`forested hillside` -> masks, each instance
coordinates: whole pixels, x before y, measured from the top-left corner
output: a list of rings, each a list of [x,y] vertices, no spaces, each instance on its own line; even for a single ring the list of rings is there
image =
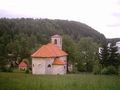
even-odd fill
[[[78,43],[82,37],[89,37],[93,39],[96,43],[101,43],[105,41],[105,39],[104,35],[98,32],[92,28],[85,24],[79,22],[63,20],[58,20],[40,19],[23,18],[19,19],[11,19],[1,18],[0,21],[0,63],[5,62],[3,61],[8,60],[9,57],[11,57],[15,60],[19,59],[21,60],[24,58],[29,58],[31,54],[32,53],[36,50],[35,49],[39,47],[40,45],[48,43],[51,35],[58,34],[65,36],[67,36],[67,39],[64,39],[66,40],[68,39],[72,41],[73,45],[74,43]],[[65,45],[63,45],[64,47],[62,48],[66,49]],[[12,55],[14,56],[9,56]],[[69,53],[69,50],[68,51]]]
[[[114,42],[115,43],[119,41],[120,41],[120,38],[113,38],[111,39],[107,39],[108,44],[109,43]]]

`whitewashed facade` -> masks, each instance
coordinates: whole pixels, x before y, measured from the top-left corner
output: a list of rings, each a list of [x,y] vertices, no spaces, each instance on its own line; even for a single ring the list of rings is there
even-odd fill
[[[118,49],[118,53],[120,53],[120,41],[115,43],[117,44],[116,45]]]
[[[39,56],[41,57],[36,57],[32,56],[32,74],[38,74],[36,75],[43,74],[56,74],[54,75],[60,74],[61,75],[66,74],[67,70],[67,55],[59,56],[57,56],[57,52],[56,54],[55,52],[56,56],[46,57],[48,56],[44,57]],[[59,36],[54,36],[56,37],[52,36],[51,38],[51,42],[52,44],[56,44],[61,51],[62,49],[62,38]],[[56,58],[60,60],[61,61],[56,63],[54,63],[56,59]],[[50,48],[46,47],[46,48],[51,50],[53,47]],[[54,52],[56,50],[52,50],[54,51],[50,53],[50,54]],[[64,63],[61,64],[60,62],[64,62]],[[38,53],[39,53],[39,51],[35,51]],[[46,54],[48,54],[47,51],[46,52],[45,50]],[[49,53],[49,50],[48,51]]]
[[[116,45],[114,46],[117,46],[117,51],[118,49],[117,53],[120,53],[120,41],[116,42]],[[99,47],[98,52],[101,53],[101,50],[104,48],[100,47]],[[108,43],[107,47],[109,48],[111,44],[112,43]]]
[[[67,69],[67,65],[66,64],[64,65],[53,65],[54,59],[55,58],[32,58],[32,74],[66,74]],[[66,55],[65,57],[61,57],[59,58],[64,58],[63,61],[68,61],[66,59]]]

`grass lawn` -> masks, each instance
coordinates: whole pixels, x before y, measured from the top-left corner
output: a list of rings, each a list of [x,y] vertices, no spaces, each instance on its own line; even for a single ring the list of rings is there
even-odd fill
[[[22,73],[6,73],[0,72],[0,90],[120,90],[120,76],[104,76],[88,74],[80,74],[64,75],[34,75]]]

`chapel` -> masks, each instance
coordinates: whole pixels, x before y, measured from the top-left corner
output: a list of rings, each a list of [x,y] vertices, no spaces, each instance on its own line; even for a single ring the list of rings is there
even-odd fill
[[[58,74],[63,75],[61,74],[66,74],[67,70],[67,56],[68,54],[64,51],[62,49],[62,36],[58,35],[55,35],[51,36],[51,42],[45,45],[43,45],[39,48],[38,49],[38,50],[31,55],[32,59],[32,74],[56,74],[56,75]]]

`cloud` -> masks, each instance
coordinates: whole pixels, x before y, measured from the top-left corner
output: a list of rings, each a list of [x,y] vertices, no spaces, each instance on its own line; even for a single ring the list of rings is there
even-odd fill
[[[119,19],[120,22],[120,12],[116,12],[112,14],[115,18]]]
[[[1,0],[0,7],[0,17],[17,18],[23,17],[34,18],[41,18],[58,19],[63,19],[79,21],[87,24],[94,28],[100,32],[104,34],[108,37],[117,37],[120,30],[119,25],[120,27],[120,0]],[[112,35],[113,31],[117,34]],[[115,30],[117,31],[114,31]],[[112,34],[109,34],[110,33]],[[119,36],[120,38],[120,35]]]
[[[120,23],[116,24],[107,25],[107,27],[120,27]]]

